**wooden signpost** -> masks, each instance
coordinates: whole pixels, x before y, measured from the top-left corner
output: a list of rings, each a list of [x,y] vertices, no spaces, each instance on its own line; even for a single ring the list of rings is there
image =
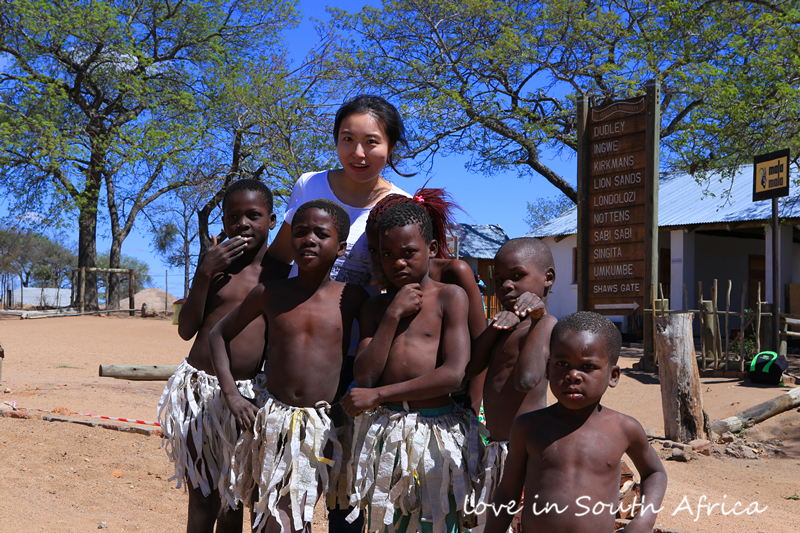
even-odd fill
[[[579,309],[610,315],[641,314],[652,298],[651,287],[657,280],[658,141],[660,123],[658,86],[650,82],[645,96],[589,108],[585,99],[578,102],[578,265]],[[645,340],[652,342],[652,325],[645,320]]]
[[[788,148],[783,150],[760,155],[754,157],[753,174],[753,202],[771,199],[772,205],[772,283],[773,292],[772,349],[777,351],[780,345],[780,322],[778,318],[780,314],[780,301],[781,287],[779,263],[780,259],[779,221],[778,198],[789,195],[789,165],[790,153]]]

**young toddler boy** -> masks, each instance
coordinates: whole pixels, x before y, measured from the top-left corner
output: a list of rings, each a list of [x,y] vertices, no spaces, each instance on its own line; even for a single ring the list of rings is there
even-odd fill
[[[481,497],[484,501],[490,500],[500,478],[507,453],[507,442],[513,421],[517,416],[546,406],[547,382],[544,377],[549,350],[550,334],[558,319],[547,313],[547,296],[555,280],[554,263],[550,249],[543,241],[533,238],[518,238],[507,241],[496,253],[494,261],[494,281],[497,297],[504,309],[495,315],[491,324],[473,343],[471,360],[467,372],[469,379],[488,367],[483,390],[483,404],[486,424],[491,440],[486,448],[483,464],[485,469]]]
[[[651,532],[666,489],[667,476],[659,457],[650,445],[642,427],[635,419],[603,406],[600,402],[607,388],[617,386],[621,371],[617,363],[621,342],[621,335],[609,320],[595,313],[579,312],[568,316],[558,322],[552,331],[547,372],[551,391],[558,402],[548,407],[520,416],[514,421],[509,440],[509,452],[504,474],[492,502],[495,512],[488,510],[486,532],[504,533],[519,503],[524,484],[526,500],[522,510],[522,531],[537,531],[579,533],[610,532],[614,530],[622,455],[627,453],[641,476],[642,499],[639,513],[625,528],[625,532]]]
[[[355,416],[352,452],[347,474],[351,487],[351,504],[357,508],[347,519],[354,519],[360,508],[369,508],[367,531],[455,531],[466,499],[473,496],[478,474],[478,462],[481,451],[480,424],[473,414],[453,404],[449,394],[462,387],[469,357],[468,300],[465,291],[456,285],[434,282],[428,275],[429,261],[436,254],[437,244],[432,238],[431,219],[418,204],[401,204],[388,209],[378,221],[379,253],[383,272],[392,286],[387,294],[381,294],[365,302],[360,313],[361,338],[354,364],[355,385],[341,401],[349,414]]]
[[[218,532],[240,532],[242,527],[242,507],[237,507],[228,483],[229,466],[239,432],[222,399],[211,361],[208,339],[209,331],[217,322],[242,301],[254,286],[269,279],[284,277],[289,273],[287,268],[266,257],[268,231],[275,226],[272,194],[264,184],[255,180],[239,180],[229,185],[222,202],[223,224],[228,240],[211,248],[200,261],[193,280],[191,290],[179,316],[178,332],[184,340],[195,339],[188,356],[168,382],[159,400],[158,417],[164,433],[163,446],[174,465],[178,488],[184,480],[189,492],[187,532],[212,531],[216,521]],[[249,397],[253,395],[251,380],[262,366],[266,342],[266,323],[262,320],[253,323],[234,341],[231,348],[237,354],[231,372],[241,393]]]
[[[212,360],[218,376],[223,397],[237,423],[245,431],[237,445],[234,459],[235,493],[242,501],[253,502],[253,531],[283,532],[310,529],[315,504],[328,482],[331,467],[340,468],[341,450],[327,411],[335,400],[353,321],[367,293],[359,286],[331,280],[330,271],[336,259],[345,253],[350,223],[346,210],[334,201],[319,199],[305,203],[297,209],[291,224],[291,253],[298,270],[297,277],[257,285],[239,306],[217,324],[210,333]],[[269,372],[260,376],[255,385],[258,408],[237,389],[232,372],[236,352],[228,353],[226,347],[261,316],[266,316],[269,324]]]

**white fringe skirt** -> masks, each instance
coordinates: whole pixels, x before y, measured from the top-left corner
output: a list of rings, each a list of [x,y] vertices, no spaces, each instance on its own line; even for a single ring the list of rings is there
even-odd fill
[[[195,368],[185,360],[169,380],[160,398],[158,409],[158,418],[163,434],[162,445],[174,467],[175,474],[168,481],[178,480],[178,489],[186,478],[193,488],[200,488],[204,496],[210,495],[213,490],[218,490],[223,504],[226,508],[236,508],[238,503],[233,494],[231,464],[239,434],[235,421],[226,406],[216,377]],[[254,398],[252,380],[236,382],[240,393],[247,398]]]
[[[386,526],[390,533],[395,531],[395,510],[409,517],[408,531],[421,531],[421,521],[432,521],[434,533],[444,532],[446,528],[445,518],[451,511],[450,497],[454,498],[456,509],[460,515],[460,529],[471,526],[471,519],[462,513],[466,501],[480,494],[481,461],[483,450],[481,436],[486,434],[485,428],[473,414],[453,404],[452,408],[425,410],[400,411],[382,406],[356,417],[354,421],[351,457],[346,472],[350,493],[350,505],[356,507],[347,520],[355,520],[361,509],[369,509],[367,532],[382,531]],[[434,417],[425,415],[434,412]]]
[[[253,509],[256,515],[253,525],[253,531],[262,531],[269,516],[273,516],[280,522],[282,533],[284,528],[278,514],[278,501],[288,495],[293,529],[299,530],[312,521],[314,509],[320,491],[327,492],[331,472],[341,465],[342,450],[326,410],[330,408],[326,402],[319,402],[316,407],[301,408],[288,405],[278,400],[265,389],[258,394],[257,403],[262,406],[257,414],[253,431],[243,433],[237,444],[234,459],[234,470],[237,475],[234,490],[237,498],[248,503],[253,502]]]

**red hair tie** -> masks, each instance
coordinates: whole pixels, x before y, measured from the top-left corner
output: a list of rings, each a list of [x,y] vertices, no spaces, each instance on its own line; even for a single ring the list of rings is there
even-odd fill
[[[424,203],[425,201],[423,197],[419,195],[415,195],[413,199],[420,203]]]

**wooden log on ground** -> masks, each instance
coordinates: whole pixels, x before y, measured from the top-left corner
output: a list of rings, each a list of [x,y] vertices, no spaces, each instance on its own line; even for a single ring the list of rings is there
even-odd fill
[[[178,367],[178,365],[129,365],[101,364],[99,368],[99,377],[110,377],[120,379],[136,380],[165,381],[170,378]]]
[[[714,420],[709,425],[710,431],[719,435],[726,432],[737,433],[742,429],[750,427],[776,415],[794,408],[800,406],[800,386],[786,393],[773,399],[750,408],[724,420]]]
[[[693,440],[706,438],[701,387],[695,354],[692,330],[693,313],[677,313],[655,318],[655,333],[659,356],[659,373],[666,438],[673,441],[687,443]]]

